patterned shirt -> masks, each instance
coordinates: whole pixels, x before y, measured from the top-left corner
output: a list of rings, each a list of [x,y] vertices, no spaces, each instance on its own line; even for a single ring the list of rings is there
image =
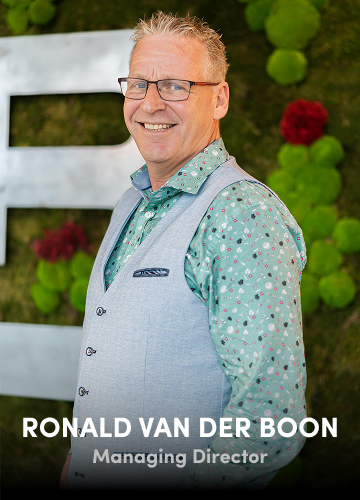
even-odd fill
[[[300,228],[286,208],[261,184],[244,181],[229,185],[216,196],[199,225],[186,254],[184,273],[190,288],[208,308],[210,329],[221,365],[232,385],[232,394],[223,416],[229,418],[244,417],[256,423],[263,417],[278,418],[291,415],[294,419],[305,411],[304,393],[306,382],[305,362],[301,331],[295,332],[297,341],[294,345],[294,329],[298,328],[299,318],[294,318],[294,311],[299,311],[298,276],[293,268],[297,262],[301,272],[306,262],[305,247]],[[143,199],[125,226],[105,268],[105,280],[107,289],[124,264],[156,225],[186,192],[196,194],[209,175],[229,157],[221,138],[212,143],[175,174],[157,191],[153,192],[150,183],[146,189],[140,190]],[[219,429],[209,446],[212,453],[242,453],[244,449],[257,453],[267,453],[278,469],[290,462],[303,446],[305,439],[297,433],[296,441],[286,440],[277,434],[277,439],[259,441],[257,428],[257,433],[244,440],[220,437]],[[202,485],[227,488],[243,482],[251,481],[257,466],[243,467],[218,461],[214,464],[205,462],[196,464],[191,473],[196,485]],[[145,164],[130,177],[134,180],[146,168]],[[294,353],[303,363],[294,362]],[[264,369],[264,355],[267,362]]]

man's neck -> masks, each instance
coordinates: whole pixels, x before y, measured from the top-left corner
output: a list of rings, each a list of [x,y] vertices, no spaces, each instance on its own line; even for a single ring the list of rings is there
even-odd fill
[[[171,170],[168,170],[165,174],[162,170],[155,168],[151,168],[151,166],[147,165],[152,189],[153,192],[158,190],[161,187],[180,169],[188,162],[186,162],[180,166],[181,167],[177,166]]]
[[[147,166],[152,189],[153,192],[156,191],[166,183],[174,174],[180,170],[189,162],[204,150],[207,146],[211,144],[220,137],[219,131],[216,135],[214,134],[210,141],[194,153],[183,159],[183,161],[179,162],[174,165],[163,165],[158,163],[152,162],[147,162]]]

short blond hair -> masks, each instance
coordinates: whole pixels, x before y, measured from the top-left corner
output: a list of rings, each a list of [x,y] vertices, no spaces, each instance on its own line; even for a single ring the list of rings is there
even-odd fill
[[[131,39],[134,43],[130,59],[137,44],[141,39],[147,36],[155,36],[165,34],[169,34],[180,37],[192,37],[199,40],[204,46],[206,50],[205,73],[207,78],[214,81],[212,83],[219,83],[225,81],[227,72],[229,65],[227,62],[225,45],[221,40],[221,35],[211,28],[203,21],[188,14],[186,17],[178,17],[178,15],[166,14],[160,11],[152,15],[150,19],[140,20],[134,29]]]

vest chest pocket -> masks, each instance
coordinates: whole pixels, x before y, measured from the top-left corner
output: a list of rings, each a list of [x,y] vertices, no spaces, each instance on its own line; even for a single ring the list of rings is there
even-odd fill
[[[167,277],[169,274],[170,270],[165,268],[143,268],[145,269],[141,269],[134,271],[133,276],[133,277],[137,278],[144,277]]]

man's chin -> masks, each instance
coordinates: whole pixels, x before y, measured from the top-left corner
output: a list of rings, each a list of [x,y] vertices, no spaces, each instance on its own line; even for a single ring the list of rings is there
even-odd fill
[[[169,141],[163,141],[160,139],[155,139],[150,141],[147,145],[142,142],[139,144],[137,143],[140,152],[143,157],[148,165],[165,165],[172,162],[171,161],[174,156],[173,154],[174,150],[169,147]]]

